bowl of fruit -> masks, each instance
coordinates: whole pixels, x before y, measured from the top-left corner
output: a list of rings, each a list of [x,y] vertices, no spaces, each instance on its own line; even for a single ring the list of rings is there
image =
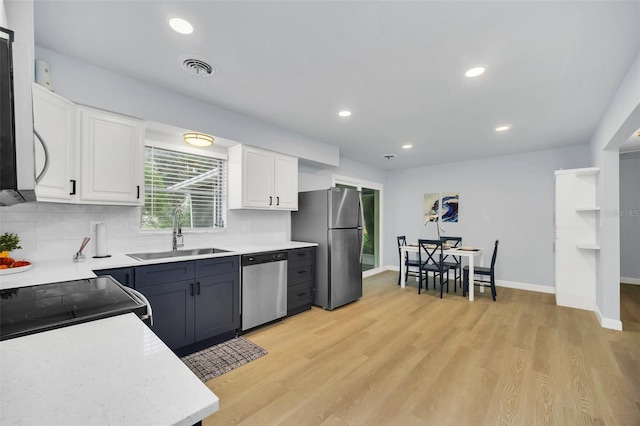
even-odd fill
[[[24,272],[31,269],[32,265],[29,261],[23,260],[16,260],[9,256],[10,251],[20,249],[19,238],[16,234],[9,233],[0,234],[0,275],[4,275],[22,272]]]

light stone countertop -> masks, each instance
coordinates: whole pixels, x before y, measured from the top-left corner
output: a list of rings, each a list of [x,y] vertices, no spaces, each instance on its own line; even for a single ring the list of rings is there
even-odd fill
[[[2,341],[0,347],[0,424],[23,425],[96,425],[107,424],[136,425],[191,425],[219,410],[219,400],[135,314],[126,314]],[[22,273],[0,276],[0,289],[14,288],[63,281],[95,277],[94,270],[193,260],[317,246],[313,243],[284,241],[262,244],[230,244],[216,247],[230,251],[225,253],[139,261],[120,253],[101,259],[87,258],[85,262],[75,264],[71,259],[34,262],[31,269]]]
[[[219,400],[135,314],[125,314],[21,337],[0,342],[0,424],[19,425],[191,425],[219,410]]]
[[[49,283],[95,277],[94,270],[106,269],[185,261],[210,258],[231,256],[278,250],[284,250],[316,246],[316,243],[288,241],[258,244],[242,243],[216,245],[216,248],[230,250],[224,253],[208,254],[193,256],[176,257],[139,261],[130,257],[123,253],[113,253],[111,257],[98,259],[88,257],[84,262],[74,263],[71,258],[33,262],[30,270],[14,274],[0,276],[0,290]],[[184,247],[188,249],[199,247]],[[159,251],[151,249],[150,252]]]

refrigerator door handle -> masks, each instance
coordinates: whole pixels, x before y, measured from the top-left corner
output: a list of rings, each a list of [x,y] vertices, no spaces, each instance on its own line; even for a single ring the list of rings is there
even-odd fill
[[[362,194],[360,191],[359,196],[359,205],[361,220],[361,225],[359,228],[361,232],[361,238],[360,245],[361,243],[360,252],[360,263],[362,264],[364,245],[364,231],[365,225],[363,207]]]

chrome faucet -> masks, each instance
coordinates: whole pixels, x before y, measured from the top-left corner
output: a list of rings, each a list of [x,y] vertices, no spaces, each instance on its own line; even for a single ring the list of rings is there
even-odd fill
[[[184,238],[182,234],[180,220],[181,222],[182,211],[180,207],[176,207],[173,217],[172,243],[172,250],[176,252],[179,247],[184,247]]]

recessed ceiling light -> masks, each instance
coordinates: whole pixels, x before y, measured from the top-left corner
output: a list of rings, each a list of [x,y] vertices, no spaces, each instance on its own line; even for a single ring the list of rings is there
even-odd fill
[[[405,144],[401,147],[404,149],[409,149],[413,147],[413,145],[411,144]]]
[[[481,75],[485,72],[485,68],[483,67],[475,67],[470,69],[465,73],[466,78],[467,77],[476,77]]]
[[[179,18],[173,18],[169,20],[169,24],[173,30],[179,33],[184,34],[191,34],[193,31],[193,26],[187,21],[183,19]]]
[[[503,132],[510,129],[510,126],[506,125],[504,126],[500,126],[495,128],[495,131],[498,132]]]
[[[351,115],[351,111],[347,110],[343,110],[338,113],[338,115],[342,117],[347,117]]]

